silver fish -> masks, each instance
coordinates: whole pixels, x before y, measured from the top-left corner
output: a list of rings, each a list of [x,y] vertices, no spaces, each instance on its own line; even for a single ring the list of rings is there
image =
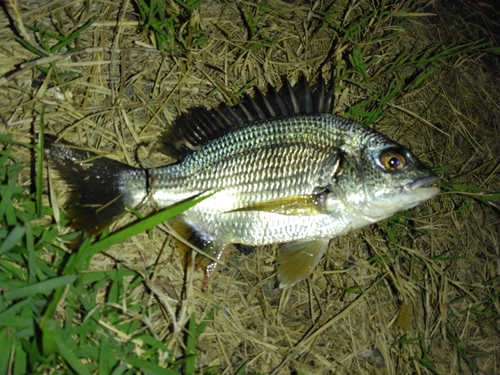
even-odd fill
[[[280,244],[277,257],[277,265],[280,287],[288,287],[308,277],[323,255],[331,238],[382,220],[400,211],[412,208],[438,194],[439,188],[428,186],[439,179],[409,151],[376,131],[353,121],[331,114],[333,89],[327,90],[321,77],[312,89],[303,77],[294,88],[285,78],[279,93],[271,86],[266,95],[256,88],[254,97],[245,97],[238,106],[230,107],[223,104],[214,109],[196,108],[178,118],[173,127],[165,132],[160,141],[163,152],[177,159],[176,163],[160,168],[142,170],[57,142],[55,136],[45,136],[45,150],[52,167],[57,170],[70,187],[68,214],[75,227],[94,234],[100,232],[125,210],[125,206],[137,207],[151,198],[157,207],[163,208],[200,194],[214,194],[181,215],[171,223],[176,230],[216,259],[220,259],[231,243],[249,246]],[[209,276],[213,273],[216,263],[201,263]]]

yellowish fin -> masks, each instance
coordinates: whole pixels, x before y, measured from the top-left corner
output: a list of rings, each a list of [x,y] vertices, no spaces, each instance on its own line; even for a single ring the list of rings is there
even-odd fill
[[[314,240],[312,241],[300,241],[287,243],[280,246],[277,257],[278,278],[280,282],[280,288],[290,287],[298,282],[307,278],[311,273],[319,262],[328,247],[329,240]]]
[[[298,216],[307,216],[316,215],[324,213],[324,207],[326,195],[327,194],[322,193],[318,194],[313,194],[288,197],[262,202],[239,208],[229,212],[248,211],[258,211],[269,212],[283,215]]]

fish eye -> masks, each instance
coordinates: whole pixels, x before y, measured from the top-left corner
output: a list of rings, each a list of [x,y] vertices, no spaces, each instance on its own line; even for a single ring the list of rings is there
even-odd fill
[[[400,170],[405,166],[407,162],[407,158],[403,153],[396,149],[387,149],[381,153],[379,158],[382,165],[386,170],[393,171]]]

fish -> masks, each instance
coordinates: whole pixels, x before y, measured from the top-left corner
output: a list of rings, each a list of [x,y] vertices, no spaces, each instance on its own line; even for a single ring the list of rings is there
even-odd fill
[[[269,84],[266,93],[255,87],[254,95],[245,95],[234,107],[223,103],[213,108],[195,107],[180,115],[159,138],[157,149],[176,160],[171,164],[159,168],[140,169],[98,155],[57,139],[55,135],[45,134],[45,153],[51,168],[57,171],[69,188],[70,195],[66,210],[73,227],[93,235],[100,233],[130,207],[137,208],[151,201],[159,210],[196,196],[209,196],[169,222],[175,231],[206,254],[196,264],[205,270],[203,289],[232,245],[244,248],[277,244],[276,268],[280,288],[290,287],[308,278],[323,256],[332,238],[383,220],[401,211],[410,209],[436,196],[441,190],[434,184],[440,179],[406,148],[373,129],[350,119],[333,114],[333,84],[328,87],[321,75],[313,86],[302,75],[293,87],[285,77],[279,90]]]

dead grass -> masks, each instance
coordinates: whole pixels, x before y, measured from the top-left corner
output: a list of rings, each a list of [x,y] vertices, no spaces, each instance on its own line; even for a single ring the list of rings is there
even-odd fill
[[[498,209],[477,200],[486,192],[458,189],[456,185],[481,187],[492,192],[500,192],[499,154],[500,150],[499,121],[498,59],[477,51],[445,60],[422,84],[389,103],[386,115],[373,126],[411,149],[425,161],[436,167],[452,189],[417,209],[409,217],[380,224],[332,241],[331,249],[310,280],[287,290],[276,289],[273,249],[263,248],[246,257],[234,251],[206,292],[199,291],[201,273],[183,269],[179,256],[172,250],[166,228],[158,227],[149,235],[144,233],[92,260],[93,269],[109,269],[121,265],[141,272],[147,280],[128,291],[129,298],[162,307],[149,315],[132,313],[123,305],[123,317],[145,321],[145,326],[177,355],[184,354],[182,329],[192,313],[200,321],[217,305],[221,309],[197,343],[199,369],[215,366],[224,374],[234,373],[246,363],[248,373],[258,373],[417,374],[499,373],[499,223]],[[208,35],[208,43],[179,56],[158,53],[150,36],[140,32],[134,1],[24,1],[0,15],[0,113],[2,132],[22,141],[28,139],[37,127],[44,107],[47,132],[62,134],[66,140],[89,147],[136,166],[164,165],[165,159],[151,151],[154,141],[182,110],[194,106],[213,106],[229,99],[249,82],[263,88],[269,82],[277,84],[283,74],[294,80],[302,73],[309,77],[347,64],[354,38],[337,42],[340,30],[321,29],[323,3],[293,5],[270,0],[271,12],[258,12],[257,4],[245,2],[260,31],[252,35],[241,7],[243,3],[208,1],[201,6],[199,27]],[[463,34],[462,44],[492,37],[494,30],[455,16],[445,6],[419,8],[416,1],[408,1],[414,12],[436,13],[440,16],[409,16],[404,28],[393,21],[399,16],[373,17],[371,30],[367,25],[358,40],[367,58],[377,60],[367,72],[375,77],[390,59],[411,48],[452,44]],[[73,43],[81,50],[37,56],[15,41],[14,30],[37,46],[37,37],[27,25],[55,32],[58,19],[68,34],[98,15],[98,19]],[[342,113],[363,100],[368,91],[344,81],[338,83],[336,110]],[[343,13],[345,23],[370,9],[370,2],[352,1],[350,11]],[[405,29],[389,45],[378,39],[384,28]],[[46,76],[35,69],[37,65],[52,67]],[[102,321],[102,328],[113,330],[112,323]],[[476,15],[486,11],[475,7]]]

